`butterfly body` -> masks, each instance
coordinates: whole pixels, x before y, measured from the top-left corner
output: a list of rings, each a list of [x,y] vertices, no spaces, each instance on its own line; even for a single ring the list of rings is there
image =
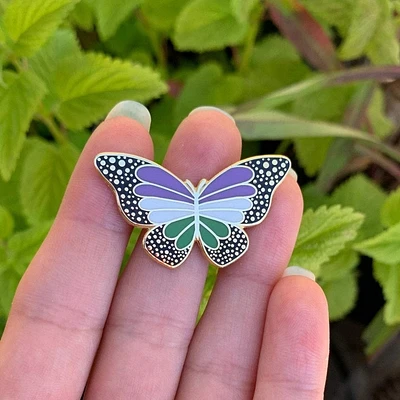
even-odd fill
[[[208,259],[216,266],[225,267],[240,258],[248,249],[248,237],[243,228],[259,224],[267,215],[274,191],[286,175],[290,167],[290,160],[283,156],[261,156],[243,160],[224,170],[209,181],[202,179],[196,187],[188,180],[182,181],[166,169],[149,160],[140,157],[122,153],[100,153],[95,160],[95,164],[102,175],[114,189],[120,209],[127,220],[134,225],[149,228],[143,239],[143,245],[150,255],[163,265],[174,268],[183,263],[189,254],[195,241],[199,243]]]

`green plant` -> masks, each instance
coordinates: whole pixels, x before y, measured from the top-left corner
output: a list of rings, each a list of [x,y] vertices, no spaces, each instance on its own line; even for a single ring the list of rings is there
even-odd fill
[[[375,278],[383,288],[386,304],[365,333],[369,352],[375,351],[400,325],[400,191],[388,193],[400,179],[400,152],[395,145],[398,136],[395,124],[385,113],[385,92],[379,83],[400,78],[398,41],[396,37],[398,2],[386,0],[320,0],[274,0],[262,2],[255,0],[120,0],[113,2],[105,0],[1,0],[0,5],[0,61],[2,66],[0,78],[0,322],[2,330],[17,283],[46,234],[55,216],[71,172],[91,130],[116,102],[129,98],[148,103],[153,117],[152,134],[159,163],[179,121],[194,107],[205,104],[225,107],[235,118],[245,140],[244,153],[286,152],[298,162],[306,209],[297,244],[291,262],[312,269],[327,295],[332,320],[342,318],[353,308],[357,297],[357,273],[362,255],[373,258]],[[210,269],[202,305],[203,311],[216,277],[216,270]]]

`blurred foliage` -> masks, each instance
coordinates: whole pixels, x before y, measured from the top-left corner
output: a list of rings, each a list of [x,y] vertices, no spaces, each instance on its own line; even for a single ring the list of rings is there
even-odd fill
[[[195,107],[206,104],[226,108],[234,117],[245,141],[244,154],[284,152],[292,158],[299,174],[305,201],[305,213],[291,262],[312,269],[327,296],[332,320],[343,318],[355,305],[358,294],[358,273],[366,256],[373,259],[374,276],[382,288],[386,303],[365,333],[368,353],[375,351],[400,328],[400,192],[396,188],[400,179],[398,119],[389,117],[388,88],[400,78],[398,31],[398,1],[382,0],[274,0],[261,2],[256,0],[42,0],[2,0],[0,4],[0,313],[0,332],[4,325],[17,284],[46,235],[56,214],[68,181],[79,155],[95,126],[118,101],[131,99],[147,103],[153,118],[152,133],[156,161],[161,162],[174,131],[181,120]],[[216,268],[210,268],[200,312],[204,311],[217,275]],[[124,265],[138,235],[136,230],[127,250]]]

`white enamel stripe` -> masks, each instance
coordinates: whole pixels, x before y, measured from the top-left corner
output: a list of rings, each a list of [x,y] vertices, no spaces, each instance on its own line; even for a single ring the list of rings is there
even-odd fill
[[[208,202],[199,204],[199,211],[206,210],[238,210],[242,211],[249,210],[252,206],[252,201],[247,198],[234,198],[230,199],[225,199]]]
[[[142,199],[139,203],[139,207],[147,211],[164,210],[190,210],[194,212],[194,204],[179,201],[175,200],[166,199],[151,197],[147,197]]]

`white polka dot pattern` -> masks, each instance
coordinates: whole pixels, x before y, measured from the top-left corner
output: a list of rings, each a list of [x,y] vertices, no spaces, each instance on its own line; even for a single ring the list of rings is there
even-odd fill
[[[234,262],[239,258],[247,251],[248,247],[248,237],[246,233],[241,228],[231,225],[229,225],[231,232],[230,236],[225,239],[220,239],[220,243],[218,248],[214,250],[211,249],[206,246],[202,246],[207,256],[213,264],[217,266],[222,268]]]
[[[270,207],[274,191],[287,174],[291,166],[290,160],[288,158],[281,156],[266,156],[268,157],[256,158],[246,160],[242,163],[236,164],[250,167],[254,172],[254,179],[250,182],[257,190],[256,195],[249,199],[254,203],[250,210],[244,212],[244,219],[241,225],[244,226],[251,226],[260,223],[266,216]]]
[[[148,212],[139,208],[138,203],[142,198],[134,194],[133,190],[135,186],[142,182],[137,178],[136,173],[137,167],[151,163],[138,157],[132,157],[126,154],[111,154],[101,154],[96,157],[95,164],[103,176],[113,187],[117,195],[121,210],[128,220],[134,224],[148,226],[153,225],[147,220]]]

